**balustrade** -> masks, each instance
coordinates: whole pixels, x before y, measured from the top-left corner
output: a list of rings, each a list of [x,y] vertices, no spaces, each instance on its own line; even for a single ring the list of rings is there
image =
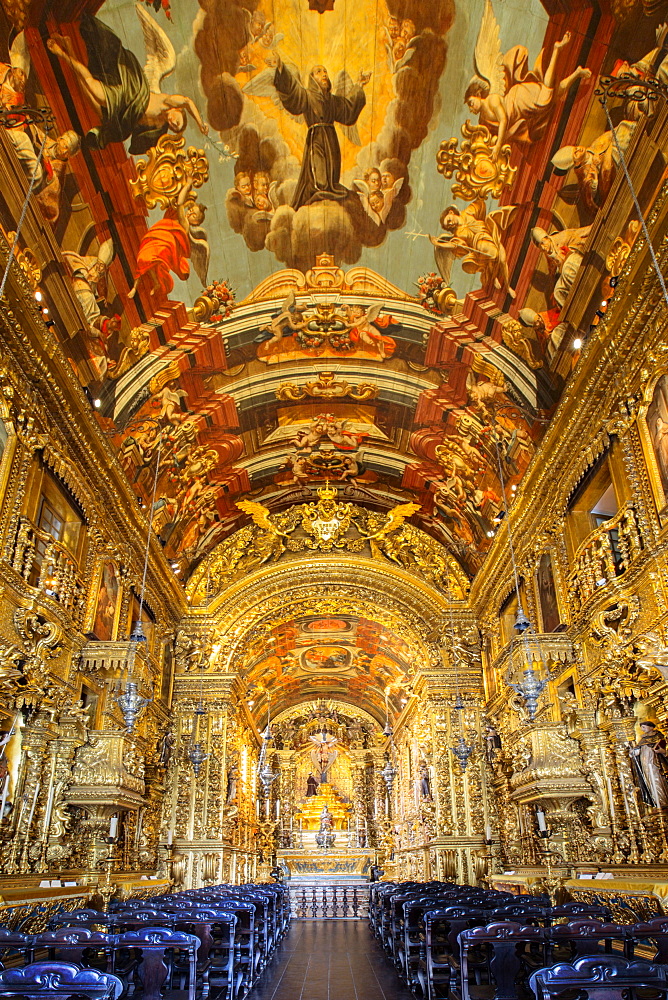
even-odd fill
[[[361,885],[342,885],[300,884],[291,886],[290,893],[292,912],[293,917],[297,919],[361,919],[367,917],[369,888],[367,884]]]
[[[65,546],[45,532],[39,529],[26,517],[21,517],[10,559],[13,569],[21,575],[28,584],[42,591],[69,611],[73,611],[82,606],[84,591],[83,583],[78,573],[77,563]]]
[[[574,567],[569,577],[569,594],[575,606],[579,608],[601,587],[625,573],[643,549],[643,543],[635,510],[632,504],[628,503],[624,506],[610,519],[585,539],[577,551],[574,560]]]

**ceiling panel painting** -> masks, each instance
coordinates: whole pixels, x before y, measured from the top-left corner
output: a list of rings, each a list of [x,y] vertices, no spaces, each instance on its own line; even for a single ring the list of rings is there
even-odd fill
[[[20,251],[28,251],[24,232],[42,233],[51,250],[35,282],[49,330],[66,353],[141,504],[147,508],[176,575],[210,598],[214,568],[219,581],[307,550],[355,552],[415,571],[452,597],[463,597],[537,448],[575,359],[572,344],[604,311],[639,228],[630,208],[612,232],[601,209],[622,183],[621,156],[643,160],[655,104],[629,95],[611,98],[609,122],[595,92],[603,75],[667,76],[665,3],[531,0],[337,0],[321,13],[305,0],[103,0],[0,0],[4,57],[0,142],[9,166],[0,212],[3,234],[14,232],[34,174]],[[313,665],[322,650],[334,673],[344,671],[332,650],[348,648],[349,621],[323,619],[300,625],[285,647]],[[665,173],[665,159],[655,143],[640,195],[646,210]],[[378,655],[360,621],[354,626],[359,655]]]

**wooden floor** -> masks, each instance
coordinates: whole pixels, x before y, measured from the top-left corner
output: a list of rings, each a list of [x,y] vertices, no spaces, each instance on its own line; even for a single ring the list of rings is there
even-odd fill
[[[388,963],[380,947],[372,936],[365,920],[308,920],[292,922],[290,931],[268,968],[247,1000],[409,1000],[411,994],[402,988],[394,971]]]

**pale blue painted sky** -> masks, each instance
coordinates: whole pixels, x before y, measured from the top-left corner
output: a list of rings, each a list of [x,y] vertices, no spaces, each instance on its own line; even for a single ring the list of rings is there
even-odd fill
[[[431,244],[425,238],[409,239],[404,232],[416,231],[439,234],[439,214],[451,200],[450,183],[437,172],[435,157],[440,141],[458,135],[468,112],[463,102],[463,95],[473,71],[473,52],[485,0],[457,0],[455,21],[447,37],[448,56],[440,87],[441,107],[438,119],[421,148],[414,152],[410,166],[410,180],[413,196],[407,208],[406,229],[390,232],[381,247],[364,249],[359,263],[375,270],[409,293],[415,292],[414,280],[425,271],[436,270]],[[200,191],[200,199],[209,206],[206,222],[211,248],[210,279],[228,278],[239,299],[247,295],[260,280],[284,266],[268,251],[250,252],[242,237],[230,230],[225,209],[225,195],[232,183],[234,162],[219,163],[215,149],[209,149],[210,180]],[[189,0],[172,0],[173,23],[168,22],[162,13],[156,15],[180,55],[175,73],[168,81],[169,89],[192,96],[203,113],[206,104],[199,85],[199,65],[191,44],[194,3]],[[494,10],[500,25],[503,50],[519,42],[528,46],[531,63],[539,52],[549,19],[538,0],[494,0]],[[133,0],[108,0],[98,14],[143,61],[144,46]],[[192,276],[186,283],[176,281],[174,295],[190,303],[201,289],[198,279]],[[453,284],[459,296],[477,286],[478,276],[464,274],[455,264]],[[186,143],[201,146],[203,137],[191,124],[186,133]]]

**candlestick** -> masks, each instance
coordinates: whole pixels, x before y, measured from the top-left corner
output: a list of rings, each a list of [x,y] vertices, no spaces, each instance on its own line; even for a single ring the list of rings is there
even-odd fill
[[[0,822],[4,819],[6,802],[7,801],[10,778],[9,773],[7,773],[4,784],[2,794],[2,798],[0,804]]]
[[[112,816],[110,820],[109,829],[109,839],[115,839],[117,835],[118,827],[118,816]]]
[[[173,842],[173,829],[170,829],[167,834],[167,846],[172,846]]]
[[[539,832],[543,833],[547,832],[547,826],[546,821],[545,814],[543,810],[539,808],[536,811],[536,815],[538,824]]]
[[[492,840],[492,829],[490,824],[487,824],[485,828],[485,838],[488,842]]]
[[[28,838],[37,803],[37,801],[41,785],[40,782],[37,782],[34,794],[31,808],[27,824],[26,831],[26,838]]]

